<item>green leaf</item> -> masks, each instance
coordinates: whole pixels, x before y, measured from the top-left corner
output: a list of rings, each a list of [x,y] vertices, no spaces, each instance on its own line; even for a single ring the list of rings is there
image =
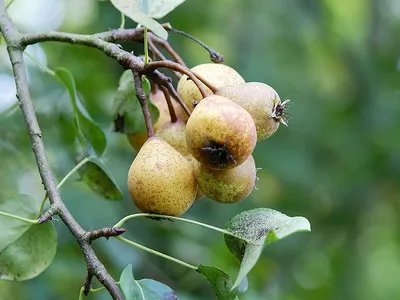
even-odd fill
[[[129,69],[122,74],[120,78],[119,85],[114,97],[114,115],[113,119],[114,123],[114,130],[123,133],[141,133],[146,132],[146,127],[140,103],[136,96],[133,80],[132,73]],[[144,77],[142,81],[144,92],[146,93],[148,101],[150,114],[154,124],[159,117],[159,109],[149,100],[150,86],[150,82]]]
[[[233,233],[236,237],[228,235],[224,235],[226,245],[235,258],[241,263],[240,269],[236,280],[232,288],[236,287],[254,266],[258,259],[267,240],[267,244],[285,237],[296,232],[303,231],[311,231],[309,220],[303,217],[289,217],[275,210],[264,208],[260,208],[242,212],[231,219],[226,225],[226,229]]]
[[[178,298],[173,290],[167,286],[161,283],[151,279],[143,279],[136,281],[133,276],[132,269],[132,265],[128,265],[121,274],[120,279],[120,286],[126,300],[177,300]]]
[[[69,93],[74,113],[75,121],[77,132],[78,138],[82,147],[86,150],[85,153],[90,151],[87,149],[93,148],[96,153],[99,157],[103,154],[106,146],[106,138],[104,133],[97,123],[95,123],[86,110],[80,100],[77,94],[76,86],[74,78],[70,71],[64,68],[56,68],[55,75],[67,89]]]
[[[166,30],[156,21],[147,15],[149,11],[148,1],[144,0],[110,0],[113,5],[117,9],[122,13],[136,22],[146,27],[162,39],[167,40],[168,34]]]
[[[41,273],[50,265],[54,258],[57,246],[57,239],[56,232],[53,225],[49,222],[44,224],[32,224],[0,215],[0,222],[1,226],[0,235],[0,279],[15,281],[21,281],[30,279],[35,277]],[[41,202],[28,195],[20,195],[0,202],[0,210],[6,212],[14,214],[29,219],[36,219],[37,214]]]
[[[241,283],[236,289],[232,290],[232,282],[230,278],[226,273],[219,269],[213,266],[199,265],[198,272],[205,276],[211,285],[216,295],[219,300],[235,300],[239,299],[237,295],[243,294],[247,289],[248,283],[246,276]]]
[[[112,200],[119,200],[123,198],[123,194],[105,165],[98,157],[93,155],[88,157],[89,161],[82,166],[78,171],[79,174],[83,180],[89,187],[93,191],[101,195],[107,199]]]
[[[147,15],[155,19],[158,19],[163,17],[172,11],[178,6],[187,0],[153,0],[148,3],[148,11]]]

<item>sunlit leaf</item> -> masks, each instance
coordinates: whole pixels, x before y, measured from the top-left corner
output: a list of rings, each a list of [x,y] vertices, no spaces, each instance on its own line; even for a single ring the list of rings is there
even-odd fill
[[[132,265],[128,265],[121,274],[120,279],[120,286],[126,300],[177,300],[178,298],[173,290],[164,284],[151,279],[143,279],[136,281],[133,276],[132,269]]]
[[[226,273],[219,269],[213,266],[199,265],[198,269],[199,273],[200,273],[206,277],[213,289],[216,295],[219,300],[235,300],[239,299],[237,295],[243,294],[247,290],[248,284],[246,276],[241,283],[236,289],[232,290],[232,282],[230,278]]]
[[[114,97],[114,115],[113,119],[114,123],[114,130],[123,133],[141,133],[146,132],[146,127],[140,103],[136,96],[133,80],[132,73],[129,69],[122,74],[120,78],[119,85]],[[145,78],[143,78],[143,89],[147,96],[150,114],[153,122],[157,120],[159,116],[159,109],[149,100],[150,86],[150,82]]]
[[[106,146],[106,138],[104,133],[97,123],[95,123],[86,110],[82,104],[77,94],[76,86],[74,78],[70,71],[64,68],[57,68],[55,72],[55,76],[59,79],[68,90],[73,108],[76,128],[79,139],[80,142],[85,149],[92,147],[98,156],[102,155]]]
[[[149,7],[146,0],[110,0],[113,5],[116,8],[125,15],[130,18],[134,21],[146,27],[162,39],[167,40],[168,34],[166,30],[156,21],[147,15],[148,9]]]
[[[226,229],[233,233],[238,238],[228,235],[224,235],[226,245],[235,258],[241,263],[240,269],[236,280],[232,288],[236,287],[254,266],[260,255],[264,246],[265,242],[270,243],[285,237],[296,232],[303,231],[311,231],[309,220],[303,217],[289,217],[275,210],[264,208],[259,208],[240,213],[231,219],[226,225]]]
[[[49,222],[44,224],[32,224],[4,216],[0,216],[0,222],[1,226],[0,235],[0,279],[15,281],[21,281],[30,279],[35,277],[41,273],[50,265],[54,258],[57,246],[57,239],[56,232],[53,225]],[[6,200],[0,200],[0,210],[29,219],[35,219],[39,210],[41,201],[34,198],[28,195],[20,195]]]
[[[107,168],[101,160],[95,156],[88,157],[89,161],[79,168],[78,172],[82,179],[88,186],[91,190],[110,200],[119,200],[123,198],[122,192],[118,186],[116,182]]]
[[[148,4],[148,16],[154,18],[154,19],[158,19],[163,17],[172,11],[178,6],[187,0],[150,0]]]

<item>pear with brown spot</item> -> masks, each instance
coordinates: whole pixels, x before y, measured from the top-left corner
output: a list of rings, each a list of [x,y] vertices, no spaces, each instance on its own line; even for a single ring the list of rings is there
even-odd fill
[[[158,108],[159,112],[159,117],[157,120],[153,120],[153,128],[155,132],[165,123],[170,121],[170,116],[168,106],[164,94],[161,90],[157,90],[155,93],[151,93],[149,97],[153,104]],[[148,137],[146,132],[141,133],[131,133],[127,134],[128,141],[134,150],[139,151],[140,149],[146,141]],[[185,121],[188,119],[188,116],[179,104],[178,102],[173,99],[171,99],[178,120]]]
[[[266,84],[257,82],[249,82],[243,84],[223,87],[217,90],[216,94],[225,97],[238,104],[248,111],[252,116],[256,125],[258,141],[263,140],[273,135],[277,130],[280,123],[281,123],[287,126],[285,115],[285,104],[289,101],[287,100],[282,103],[280,98],[276,91],[270,86]]]
[[[256,180],[256,170],[254,158],[250,155],[245,162],[238,167],[233,169],[223,170],[210,170],[203,166],[202,165],[199,172],[197,175],[197,180],[201,189],[205,194],[205,195],[214,200],[223,203],[235,203],[247,197],[254,188]]]
[[[128,187],[131,197],[138,208],[144,212],[175,216],[179,216],[186,212],[194,202],[197,190],[197,183],[191,164],[178,152],[166,142],[162,139],[158,137],[151,137],[146,142],[141,149],[134,160],[129,170],[128,177]]]
[[[200,75],[202,77],[210,83],[217,88],[220,88],[226,86],[236,85],[245,83],[245,81],[237,71],[227,65],[211,63],[204,64],[198,65],[191,69],[196,75]],[[177,87],[177,91],[180,96],[190,110],[193,111],[194,108],[193,101],[199,101],[203,99],[203,98],[196,85],[184,74],[179,81]],[[208,93],[208,94],[212,94],[212,91],[204,85],[203,86]]]
[[[252,117],[246,110],[234,102],[221,96],[215,95],[211,95],[202,100],[196,107],[192,113],[186,125],[186,141],[190,152],[201,164],[210,169],[226,169],[238,167],[247,159],[254,150],[257,140],[256,128]]]

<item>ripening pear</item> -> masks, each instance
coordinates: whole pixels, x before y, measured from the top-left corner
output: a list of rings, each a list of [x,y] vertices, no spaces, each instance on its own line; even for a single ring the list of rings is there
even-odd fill
[[[217,88],[225,86],[236,85],[245,83],[245,81],[237,71],[227,65],[211,63],[206,63],[194,67],[190,70],[199,75],[210,83]],[[180,96],[185,103],[191,111],[194,109],[193,101],[199,101],[203,99],[203,98],[196,85],[184,74],[179,81],[177,87],[177,91]],[[204,85],[203,85],[206,90],[210,94],[212,94],[212,91]]]
[[[192,166],[184,157],[165,141],[158,137],[151,137],[145,143],[134,160],[129,170],[128,177],[128,187],[131,197],[138,208],[144,212],[161,214],[175,216],[179,216],[186,212],[191,206],[195,199],[197,191],[197,184],[194,172]]]
[[[216,94],[225,97],[238,104],[248,111],[254,119],[257,131],[257,137],[258,141],[266,139],[275,133],[278,128],[280,123],[287,125],[284,113],[285,113],[285,104],[289,101],[287,100],[282,103],[279,96],[275,90],[267,84],[256,82],[249,82],[243,84],[223,87],[217,90]]]
[[[250,155],[245,162],[236,168],[224,170],[211,170],[201,165],[200,171],[197,175],[197,180],[200,187],[206,196],[221,203],[235,203],[247,197],[253,189],[257,178],[254,158]]]
[[[155,135],[162,138],[164,140],[182,155],[185,156],[190,154],[187,147],[185,133],[186,123],[182,121],[178,120],[179,121],[173,122],[169,121],[163,124],[157,131]]]
[[[195,176],[197,177],[200,171],[201,166],[200,162],[197,161],[193,156],[189,154],[184,157],[191,163]],[[200,199],[204,197],[204,194],[198,186],[197,191],[196,197],[195,200],[196,200]]]
[[[256,128],[252,117],[247,111],[237,104],[230,100],[218,95],[211,95],[202,100],[193,111],[186,125],[186,141],[190,152],[201,164],[210,169],[224,169],[237,167],[245,161],[253,151],[255,147],[257,139]]]
[[[165,122],[170,121],[170,116],[168,106],[164,95],[161,90],[157,90],[155,93],[151,93],[149,97],[151,101],[159,110],[159,117],[157,120],[153,120],[153,128],[155,133]],[[127,134],[128,140],[134,150],[139,151],[147,139],[147,132],[141,133],[131,133]],[[188,119],[188,115],[184,111],[177,101],[171,99],[173,104],[176,115],[178,120],[185,121]]]

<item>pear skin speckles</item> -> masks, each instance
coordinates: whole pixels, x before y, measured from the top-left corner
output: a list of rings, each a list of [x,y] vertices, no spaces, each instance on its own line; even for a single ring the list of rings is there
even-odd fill
[[[202,100],[196,107],[193,112],[186,125],[186,141],[190,152],[200,163],[211,169],[225,169],[237,167],[246,160],[253,151],[257,141],[257,134],[255,125],[252,117],[247,111],[237,104],[223,97],[215,95],[211,95]]]
[[[186,123],[179,120],[175,122],[167,122],[162,125],[157,131],[155,135],[162,138],[164,140],[182,155],[185,156],[190,154],[187,146],[185,134]]]
[[[199,75],[212,84],[217,88],[233,85],[243,84],[245,81],[237,71],[230,67],[223,64],[207,63],[196,66],[191,69],[194,73]],[[196,85],[184,74],[179,81],[177,87],[177,91],[185,103],[192,112],[194,108],[193,101],[199,101],[203,99],[203,98]],[[212,94],[212,91],[205,86],[204,87],[209,94]]]
[[[281,122],[286,122],[284,114],[285,107],[276,91],[273,88],[266,84],[257,82],[249,82],[243,84],[223,87],[217,90],[216,94],[225,97],[238,104],[251,114],[254,120],[257,130],[257,137],[258,141],[263,140],[273,135],[277,130]]]
[[[211,170],[202,166],[197,176],[197,181],[201,189],[205,195],[214,200],[223,203],[235,203],[247,197],[253,189],[257,180],[255,163],[254,158],[250,155],[246,161],[237,168],[224,170]]]
[[[131,197],[138,208],[144,212],[162,214],[174,216],[179,216],[186,212],[194,202],[197,191],[197,183],[192,166],[184,157],[166,142],[162,139],[158,137],[152,137],[146,141],[134,160],[128,172],[128,187]]]

